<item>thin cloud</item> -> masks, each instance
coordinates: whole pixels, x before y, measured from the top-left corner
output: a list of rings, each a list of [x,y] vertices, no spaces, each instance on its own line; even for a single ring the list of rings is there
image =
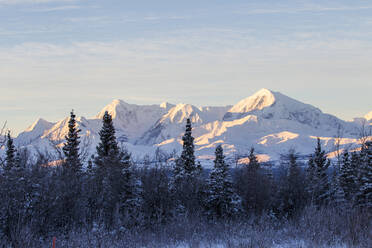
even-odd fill
[[[40,34],[47,33],[51,33],[55,31],[51,30],[35,30],[37,29],[29,30],[4,30],[0,29],[0,35],[3,36],[14,36],[27,35]]]
[[[360,6],[354,7],[350,6],[336,7],[325,7],[318,6],[314,7],[310,7],[292,8],[285,8],[269,9],[271,8],[259,9],[239,10],[235,11],[235,13],[246,14],[278,14],[285,13],[292,14],[304,12],[329,12],[334,11],[332,12],[341,11],[346,11],[365,10],[372,9],[372,6]]]
[[[25,11],[30,12],[45,12],[62,11],[76,9],[81,9],[81,6],[75,5],[67,5],[65,6],[61,6],[46,8],[30,9],[25,10]]]
[[[0,5],[8,5],[25,4],[43,4],[50,3],[67,2],[75,2],[78,0],[0,0]]]
[[[70,17],[63,19],[66,21],[74,23],[91,22],[101,22],[110,21],[110,18],[106,16],[93,16],[89,17]]]

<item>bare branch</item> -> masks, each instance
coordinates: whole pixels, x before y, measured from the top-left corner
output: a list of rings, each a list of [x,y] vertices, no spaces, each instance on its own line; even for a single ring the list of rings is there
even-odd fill
[[[363,120],[359,129],[359,141],[361,145],[362,149],[365,148],[365,145],[367,141],[371,138],[372,134],[372,126],[368,124],[366,120]]]
[[[335,140],[334,145],[335,152],[337,160],[337,170],[339,170],[341,166],[341,157],[342,153],[341,146],[341,142],[343,137],[344,131],[341,125],[339,124],[337,127],[336,135],[334,137]]]

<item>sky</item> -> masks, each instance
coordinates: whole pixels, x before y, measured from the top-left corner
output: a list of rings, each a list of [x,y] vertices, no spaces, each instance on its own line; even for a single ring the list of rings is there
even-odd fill
[[[90,118],[115,98],[137,104],[156,104],[165,101],[173,103],[190,103],[198,106],[234,104],[263,88],[268,88],[314,106],[345,120],[364,115],[372,110],[372,2],[357,0],[329,0],[325,1],[311,0],[229,0],[189,0],[185,1],[163,0],[135,0],[0,0],[0,123],[6,122],[15,135],[41,117],[54,122],[67,116],[72,108],[77,114]]]

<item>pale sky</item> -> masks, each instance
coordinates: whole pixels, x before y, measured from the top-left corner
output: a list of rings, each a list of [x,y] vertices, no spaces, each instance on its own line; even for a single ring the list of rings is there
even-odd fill
[[[300,1],[224,0],[165,0],[132,1],[120,0],[0,0],[0,123],[8,120],[8,126],[16,134],[40,117],[54,122],[67,116],[72,108],[80,115],[91,117],[114,99],[118,98],[131,103],[142,104],[159,103],[166,101],[173,103],[183,102],[198,105],[221,105],[234,104],[262,88],[268,88],[312,105],[346,120],[363,115],[372,110],[372,2],[357,0]]]

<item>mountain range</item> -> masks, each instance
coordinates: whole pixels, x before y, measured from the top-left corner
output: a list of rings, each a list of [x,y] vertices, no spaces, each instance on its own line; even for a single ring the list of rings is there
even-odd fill
[[[206,165],[212,161],[215,147],[221,143],[227,156],[231,158],[238,154],[245,155],[253,145],[262,161],[276,160],[284,153],[293,148],[300,154],[307,155],[313,151],[317,136],[321,139],[323,145],[330,154],[335,150],[336,136],[341,133],[342,137],[340,144],[342,148],[357,148],[361,125],[372,125],[372,111],[362,118],[355,118],[350,121],[344,121],[332,115],[324,113],[319,109],[311,105],[303,103],[280,93],[266,89],[262,89],[232,106],[211,107],[199,107],[188,104],[172,104],[165,102],[159,105],[142,105],[130,104],[121,100],[115,100],[105,107],[93,118],[77,117],[77,125],[81,130],[82,142],[85,146],[88,153],[94,153],[95,147],[99,141],[98,133],[101,127],[103,114],[107,111],[112,115],[118,141],[132,152],[133,156],[139,159],[147,155],[151,156],[157,148],[167,152],[179,152],[182,147],[182,138],[187,118],[191,118],[197,158]],[[53,152],[53,145],[62,146],[68,130],[68,123],[69,117],[55,123],[49,122],[43,119],[39,119],[15,138],[15,143],[21,147],[26,147],[31,151],[48,151]]]

